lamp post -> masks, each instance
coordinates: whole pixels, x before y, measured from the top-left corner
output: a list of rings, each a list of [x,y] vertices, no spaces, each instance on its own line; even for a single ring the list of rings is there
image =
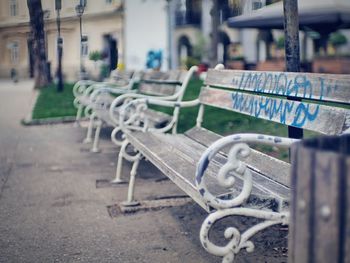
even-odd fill
[[[45,42],[46,46],[45,45],[46,54],[47,59],[48,57],[48,30],[49,30],[47,25],[45,25],[49,22],[50,16],[50,11],[51,10],[47,9],[43,11],[44,25]],[[47,62],[47,74],[48,82],[50,83],[52,82],[51,69],[51,64],[48,60]]]
[[[80,77],[82,80],[83,76],[83,72],[85,72],[84,66],[83,63],[83,49],[82,44],[83,46],[82,26],[82,16],[84,12],[86,4],[86,0],[80,0],[80,2],[75,8],[76,13],[79,18],[80,28]]]
[[[58,66],[57,73],[58,80],[57,91],[62,93],[63,89],[62,68],[62,64],[63,44],[63,40],[61,36],[60,27],[60,16],[61,4],[61,0],[55,0],[55,6],[57,18],[56,20],[57,24],[58,35],[57,40],[58,62]]]

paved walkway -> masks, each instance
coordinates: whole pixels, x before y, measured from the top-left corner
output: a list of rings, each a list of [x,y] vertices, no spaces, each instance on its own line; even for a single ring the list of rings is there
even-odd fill
[[[193,204],[149,212],[142,212],[131,215],[120,215],[112,219],[107,212],[106,206],[125,200],[127,188],[126,184],[116,188],[95,189],[96,179],[112,179],[115,171],[117,148],[111,144],[108,133],[102,134],[105,138],[101,143],[102,152],[98,154],[90,153],[88,145],[81,144],[85,134],[85,128],[74,128],[72,124],[23,127],[19,121],[30,112],[33,94],[31,81],[22,81],[15,85],[9,81],[0,80],[0,263],[23,262],[158,262],[181,263],[220,262],[220,258],[209,255],[200,245],[198,236],[200,226],[206,215],[197,205]],[[169,181],[159,181],[160,173],[148,163],[142,162],[140,166],[141,172],[136,181],[136,194],[139,199],[148,199],[156,197],[183,194]],[[249,255],[242,253],[236,262],[286,262],[286,257],[280,257],[281,252],[268,237],[272,235],[270,231],[257,237],[257,252]],[[232,226],[233,219],[229,218],[224,225],[219,225],[220,232],[214,236],[219,236],[222,244],[223,230],[228,226]],[[130,171],[130,165],[125,167],[124,176]],[[279,241],[286,236],[286,232],[282,231]]]
[[[84,129],[73,128],[72,124],[48,126],[24,127],[20,125],[20,121],[30,110],[30,100],[33,94],[31,82],[22,81],[15,85],[9,81],[0,81],[0,231],[0,262],[175,262],[207,262],[207,255],[178,224],[182,221],[173,215],[171,209],[112,218],[108,215],[106,206],[124,200],[127,186],[109,189],[95,189],[95,179],[112,178],[115,169],[116,149],[106,140],[102,142],[103,152],[97,155],[89,152],[87,146],[80,144],[84,136]],[[149,195],[160,185],[153,180],[144,179],[151,191],[139,187],[138,196]],[[168,194],[178,189],[166,187],[167,182],[161,184],[166,186],[158,192],[160,194]]]

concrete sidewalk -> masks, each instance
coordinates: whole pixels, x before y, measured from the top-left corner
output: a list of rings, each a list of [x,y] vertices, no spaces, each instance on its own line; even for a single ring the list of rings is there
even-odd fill
[[[24,127],[20,125],[20,120],[30,112],[30,99],[32,95],[32,82],[20,82],[15,85],[9,81],[0,81],[0,165],[1,169],[0,216],[0,262],[169,262],[207,262],[207,255],[202,249],[198,249],[181,229],[169,210],[110,218],[106,206],[125,199],[127,186],[105,189],[95,189],[95,179],[109,178],[113,178],[117,149],[107,140],[102,141],[101,147],[105,150],[100,154],[89,153],[88,146],[80,144],[84,136],[85,129],[73,128],[72,124],[48,126]],[[155,192],[154,186],[159,188],[160,183],[145,179],[150,192],[137,189],[138,197]],[[177,191],[176,187],[169,189],[163,181],[159,195]]]
[[[149,212],[141,212],[130,215],[120,215],[115,218],[110,217],[105,207],[125,200],[127,189],[126,184],[116,188],[95,188],[96,179],[111,179],[114,175],[118,149],[110,142],[108,130],[102,135],[101,146],[102,152],[98,154],[89,153],[89,146],[81,144],[85,134],[85,128],[74,128],[73,124],[23,127],[19,121],[31,111],[30,101],[33,96],[32,82],[20,82],[15,85],[8,81],[0,81],[0,262],[175,262],[220,262],[220,258],[209,255],[199,244],[199,228],[206,215],[197,205],[192,204]],[[141,175],[137,178],[136,195],[139,199],[150,199],[158,196],[183,195],[170,181],[156,182],[162,175],[150,164],[143,162],[140,167]],[[265,245],[249,256],[243,253],[236,262],[286,262],[286,258],[280,256],[280,251],[274,250],[275,244],[267,241],[269,233],[258,236],[258,240]],[[127,164],[124,171],[124,179],[131,168]],[[266,246],[272,247],[269,251],[265,251]],[[287,233],[282,231],[282,239]],[[222,225],[220,238],[224,229]]]

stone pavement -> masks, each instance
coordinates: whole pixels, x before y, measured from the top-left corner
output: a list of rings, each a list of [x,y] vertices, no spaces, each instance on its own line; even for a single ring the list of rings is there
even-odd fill
[[[127,189],[126,185],[113,188],[95,188],[96,179],[113,179],[118,149],[110,142],[108,130],[102,133],[101,147],[102,152],[98,154],[90,153],[88,145],[81,144],[85,134],[85,128],[74,128],[72,124],[66,124],[24,127],[20,125],[20,120],[30,112],[33,94],[31,81],[22,81],[17,84],[1,80],[0,85],[0,263],[15,262],[167,262],[171,263],[182,262],[220,262],[220,258],[209,255],[200,245],[198,236],[200,226],[206,215],[197,205],[193,204],[147,212],[140,212],[130,215],[120,215],[114,218],[110,218],[106,207],[125,200]],[[170,181],[158,180],[163,177],[155,168],[148,163],[142,161],[136,183],[136,195],[138,199],[149,199],[160,196],[183,195]],[[285,257],[280,258],[280,251],[274,250],[275,244],[269,241],[267,233],[259,237],[259,241],[265,245],[249,256],[243,253],[236,262],[286,262]],[[123,175],[125,179],[130,169],[130,165],[126,165]],[[219,235],[222,239],[224,227],[222,225]],[[266,246],[271,247],[270,251],[265,251]],[[285,236],[286,232],[282,231],[281,237]]]

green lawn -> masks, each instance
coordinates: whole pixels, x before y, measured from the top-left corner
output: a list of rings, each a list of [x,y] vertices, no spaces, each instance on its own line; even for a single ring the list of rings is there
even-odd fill
[[[252,117],[207,106],[205,108],[204,121],[203,126],[218,133],[223,135],[232,133],[243,132],[250,132],[265,133],[274,135],[285,136],[287,135],[287,128],[283,125],[268,121],[260,120]],[[76,116],[76,109],[73,105],[74,97],[72,93],[73,84],[65,84],[63,92],[59,93],[56,90],[56,86],[52,84],[46,87],[41,90],[35,106],[33,110],[33,119],[38,119],[59,117],[66,116]],[[183,132],[189,129],[195,125],[198,109],[198,107],[194,107],[190,108],[185,108],[181,109],[178,130],[179,132]],[[202,81],[198,79],[192,79],[185,93],[184,100],[192,100],[197,98],[202,85]],[[159,110],[171,113],[173,108],[153,107]]]
[[[204,127],[223,135],[240,132],[252,132],[272,134],[272,135],[287,136],[287,130],[286,126],[268,121],[258,119],[237,113],[206,106],[205,108],[203,128]],[[182,108],[180,112],[178,131],[182,133],[195,125],[198,110],[197,106],[192,108]],[[185,94],[184,100],[192,100],[197,98],[203,81],[195,79],[190,82]],[[158,107],[155,108],[166,112],[171,113],[173,109]]]
[[[74,96],[72,92],[73,84],[64,84],[64,92],[57,92],[56,85],[52,84],[41,89],[32,113],[32,119],[39,119],[60,117],[67,116],[76,116],[76,109],[73,105]]]

